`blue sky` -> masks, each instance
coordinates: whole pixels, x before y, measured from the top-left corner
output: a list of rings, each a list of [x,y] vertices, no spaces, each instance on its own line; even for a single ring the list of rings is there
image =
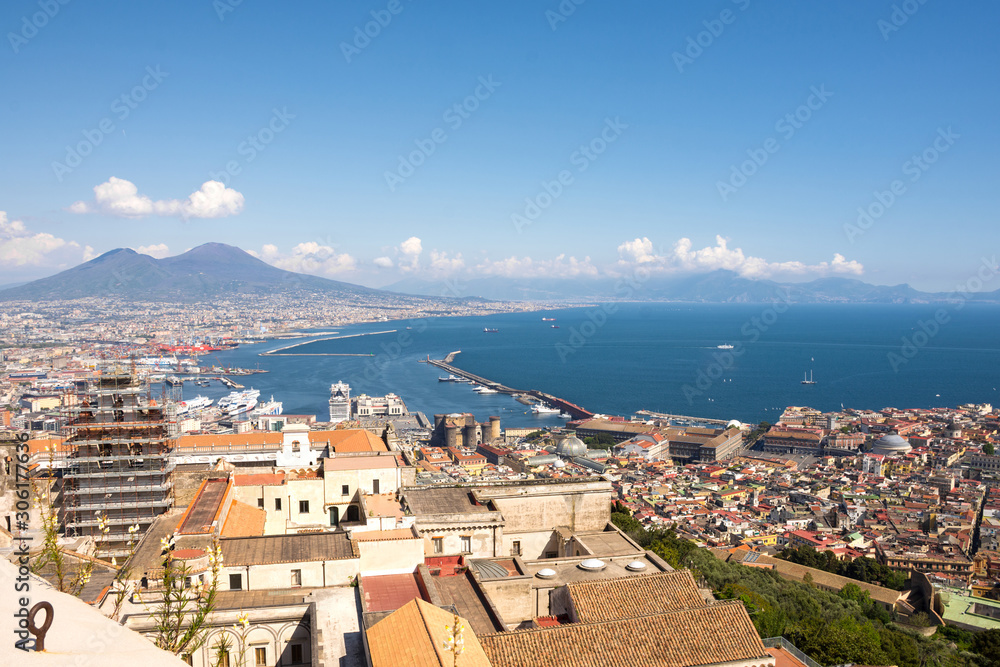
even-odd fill
[[[999,9],[989,2],[764,3],[753,0],[677,3],[571,1],[438,3],[415,0],[288,4],[201,0],[168,3],[11,0],[0,9],[2,98],[0,102],[0,283],[41,277],[118,246],[172,255],[209,240],[235,244],[278,266],[368,285],[455,275],[590,276],[627,272],[637,265],[665,273],[730,268],[746,276],[801,280],[834,275],[948,291],[997,253],[998,43],[994,36]]]

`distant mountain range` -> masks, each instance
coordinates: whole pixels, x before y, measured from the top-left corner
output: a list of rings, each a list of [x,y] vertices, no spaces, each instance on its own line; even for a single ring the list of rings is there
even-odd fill
[[[124,248],[112,250],[94,259],[52,276],[0,291],[0,301],[19,300],[53,300],[89,297],[114,297],[130,300],[173,300],[194,301],[202,298],[241,294],[318,293],[347,298],[371,299],[380,295],[397,297],[380,290],[284,270],[272,266],[235,247],[218,243],[207,243],[176,256],[158,259]]]
[[[922,292],[905,284],[893,286],[878,286],[854,279],[834,277],[798,283],[748,279],[728,270],[716,270],[709,273],[639,278],[532,279],[488,277],[450,282],[458,295],[474,295],[491,300],[541,300],[582,301],[607,300],[700,302],[717,303],[750,303],[783,300],[798,303],[928,303],[954,300],[955,294]],[[408,279],[385,286],[387,290],[429,295],[440,292],[440,283],[415,279]],[[969,301],[1000,303],[1000,290],[971,295]]]
[[[245,294],[302,294],[323,295],[369,302],[379,298],[396,300],[417,297],[533,301],[599,301],[603,300],[750,303],[783,300],[800,303],[926,303],[947,301],[954,294],[921,292],[907,285],[879,286],[848,278],[824,278],[802,283],[793,283],[746,279],[731,271],[719,270],[703,274],[657,277],[561,279],[519,279],[492,277],[449,280],[449,294],[442,295],[442,282],[413,279],[399,281],[380,290],[276,268],[235,247],[219,243],[206,243],[177,256],[158,259],[125,248],[113,250],[82,264],[52,276],[0,290],[0,301],[21,300],[58,300],[91,297],[114,297],[130,300],[166,300],[189,301]],[[1000,290],[973,295],[971,301],[1000,303]]]

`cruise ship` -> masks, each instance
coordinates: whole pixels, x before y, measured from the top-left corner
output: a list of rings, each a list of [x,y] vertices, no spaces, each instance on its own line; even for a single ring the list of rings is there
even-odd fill
[[[258,416],[275,415],[281,415],[283,411],[283,403],[279,401],[275,401],[271,395],[270,400],[259,403],[253,411],[254,415]]]
[[[224,417],[234,417],[245,413],[253,409],[257,404],[257,400],[260,394],[259,390],[252,389],[232,392],[219,400],[218,407]]]
[[[208,407],[213,403],[214,400],[202,395],[199,395],[191,399],[178,403],[177,415],[182,415],[199,411]]]

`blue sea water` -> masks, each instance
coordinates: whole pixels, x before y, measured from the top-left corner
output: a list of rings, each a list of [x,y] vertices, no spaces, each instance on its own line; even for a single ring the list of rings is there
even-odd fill
[[[259,356],[260,352],[287,346],[288,340],[249,345],[207,357],[203,362],[266,369],[271,372],[239,380],[283,401],[285,413],[327,415],[328,385],[341,379],[351,384],[353,394],[399,393],[411,411],[433,413],[467,411],[481,419],[498,414],[505,426],[554,425],[564,421],[555,416],[537,416],[506,395],[474,395],[470,385],[438,382],[439,370],[418,360],[462,350],[453,363],[459,367],[516,388],[544,390],[598,413],[627,415],[641,409],[706,418],[773,421],[787,405],[808,405],[819,409],[952,406],[968,402],[1000,403],[1000,307],[966,304],[933,305],[868,305],[622,304],[526,313],[372,323],[314,332],[314,338],[372,332],[390,332],[307,343],[285,352],[371,354],[376,356]],[[203,393],[217,399],[229,391],[215,382],[209,389],[186,385],[185,396]],[[801,385],[804,374],[812,372],[815,385]],[[718,349],[719,344],[734,344],[734,350]]]

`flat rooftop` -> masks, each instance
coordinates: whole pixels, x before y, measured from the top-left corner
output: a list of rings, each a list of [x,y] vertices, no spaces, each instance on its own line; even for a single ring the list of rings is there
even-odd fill
[[[645,552],[617,531],[610,531],[576,533],[575,537],[597,557],[630,554],[641,554]]]
[[[468,513],[485,513],[493,511],[487,507],[476,503],[472,494],[472,488],[432,488],[407,489],[404,494],[407,503],[414,514],[445,514]]]
[[[637,576],[672,570],[669,566],[647,552],[599,559],[606,564],[603,569],[596,571],[585,570],[578,565],[593,556],[566,558],[543,559],[525,562],[525,574],[533,578],[532,583],[533,588],[556,588],[569,583]],[[626,566],[635,561],[643,562],[646,567],[640,571],[627,570]],[[556,574],[547,578],[539,578],[536,573],[545,569],[552,569]]]

